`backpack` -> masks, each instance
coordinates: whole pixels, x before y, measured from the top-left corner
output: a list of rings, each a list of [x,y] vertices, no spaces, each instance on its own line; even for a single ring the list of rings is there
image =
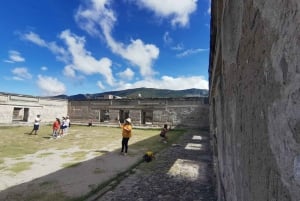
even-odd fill
[[[143,157],[144,161],[149,162],[150,162],[154,159],[154,155],[153,152],[149,151],[148,152],[147,151]]]

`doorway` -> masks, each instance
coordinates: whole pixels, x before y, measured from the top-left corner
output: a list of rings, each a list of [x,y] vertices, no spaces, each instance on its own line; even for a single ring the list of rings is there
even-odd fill
[[[129,118],[129,110],[120,110],[119,113],[119,119],[120,123],[124,123],[124,120],[128,118]]]

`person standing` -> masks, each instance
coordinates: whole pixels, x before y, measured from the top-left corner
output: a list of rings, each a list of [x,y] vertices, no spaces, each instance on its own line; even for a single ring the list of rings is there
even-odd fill
[[[88,127],[92,127],[93,121],[91,118],[88,123]]]
[[[168,125],[166,124],[163,125],[165,126],[161,129],[160,136],[161,137],[163,142],[166,143],[167,143],[168,139],[167,135],[166,135],[169,130],[168,127]]]
[[[61,119],[57,118],[56,119],[54,122],[52,128],[53,126],[53,137],[56,138],[59,134],[60,124],[60,120]]]
[[[62,120],[60,126],[59,135],[56,137],[60,138],[58,137],[63,137],[65,133],[65,129],[67,128],[67,124],[66,119],[65,117],[62,117]]]
[[[37,131],[39,130],[39,125],[41,120],[40,115],[37,115],[34,121],[34,125],[33,129],[30,134],[32,134],[34,132],[35,135],[37,135]]]
[[[66,124],[65,133],[68,134],[69,128],[71,125],[69,116],[66,116],[65,123]]]
[[[122,143],[121,154],[126,155],[127,155],[128,147],[128,142],[130,138],[132,135],[132,127],[131,120],[132,119],[128,118],[126,119],[124,124],[121,124],[119,121],[120,126],[122,129]]]

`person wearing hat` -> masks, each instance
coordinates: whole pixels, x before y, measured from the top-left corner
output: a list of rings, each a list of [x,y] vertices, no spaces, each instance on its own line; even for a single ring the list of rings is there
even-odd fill
[[[132,129],[131,120],[132,119],[129,118],[125,119],[124,125],[123,123],[122,125],[119,121],[120,126],[122,129],[122,143],[121,154],[126,155],[127,155],[128,147],[128,142],[130,138],[132,135]]]

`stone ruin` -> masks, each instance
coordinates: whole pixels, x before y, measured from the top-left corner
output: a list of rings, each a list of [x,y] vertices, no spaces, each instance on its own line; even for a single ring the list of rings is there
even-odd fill
[[[216,168],[219,201],[300,201],[300,195],[300,0],[212,0],[210,59],[209,74],[210,80],[210,131],[214,141],[214,153]]]
[[[69,101],[68,111],[72,122],[87,124],[89,120],[93,120],[93,124],[104,125],[119,125],[119,119],[122,123],[126,118],[131,117],[134,126],[162,127],[164,123],[174,127],[184,127],[209,128],[209,114],[208,97],[187,97],[185,98],[147,98],[125,99],[102,99],[78,101]]]
[[[129,116],[132,120],[134,126],[161,127],[164,123],[174,127],[185,127],[204,128],[208,129],[209,125],[209,112],[208,97],[165,98],[148,98],[126,99],[106,99],[108,98],[79,101],[69,101],[65,99],[57,99],[24,95],[4,93],[0,93],[0,124],[32,124],[37,114],[41,114],[42,124],[52,124],[56,117],[61,118],[68,115],[70,117],[72,124],[82,124],[87,125],[92,119],[93,125],[114,126],[119,125],[119,119],[122,123]]]
[[[41,115],[42,123],[52,123],[56,117],[62,118],[60,117],[65,116],[68,114],[68,101],[63,99],[58,99],[39,97],[26,95],[7,93],[0,93],[0,124],[32,124],[37,114]]]

